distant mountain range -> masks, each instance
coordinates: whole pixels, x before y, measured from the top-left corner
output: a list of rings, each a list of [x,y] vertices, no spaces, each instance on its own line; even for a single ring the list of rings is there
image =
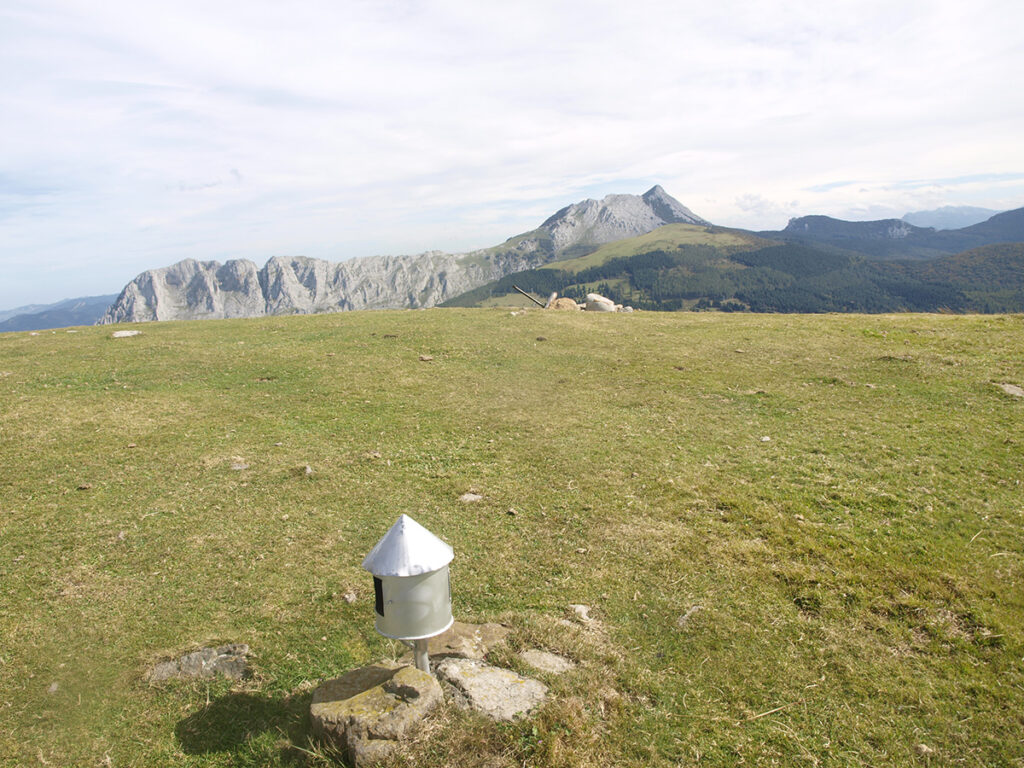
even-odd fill
[[[337,263],[302,257],[274,257],[262,269],[246,259],[223,263],[186,260],[170,267],[146,271],[129,283],[101,319],[102,323],[273,315],[367,309],[431,307],[501,277],[592,250],[605,243],[643,234],[669,223],[708,224],[670,196],[658,185],[640,196],[621,194],[607,196],[600,201],[586,200],[559,210],[536,229],[509,239],[502,245],[462,254],[448,254],[435,251],[413,256],[359,258]]]
[[[983,222],[955,230],[940,230],[918,227],[899,219],[859,222],[851,222],[818,215],[793,218],[784,230],[773,232],[760,232],[761,236],[779,241],[819,243],[839,247],[878,259],[926,259],[1001,242],[1024,242],[1024,208],[997,214]]]
[[[534,229],[493,247],[456,255],[432,250],[418,255],[359,258],[337,263],[303,257],[273,257],[261,268],[249,260],[201,261],[190,259],[141,273],[116,296],[85,297],[0,312],[0,331],[33,330],[83,324],[236,317],[502,302],[510,293],[512,278],[541,292],[555,290],[571,295],[598,289],[648,309],[723,308],[774,311],[870,311],[948,309],[956,311],[1024,311],[1018,284],[1024,271],[1015,248],[985,249],[995,244],[1024,243],[1024,208],[990,215],[986,208],[951,207],[908,214],[903,218],[855,223],[823,216],[793,218],[783,230],[756,233],[713,226],[656,186],[641,195],[615,194],[566,206]],[[943,228],[963,221],[974,222],[957,228]]]
[[[667,311],[714,309],[724,311],[785,312],[1024,312],[1024,242],[988,245],[962,253],[929,259],[881,260],[827,244],[795,241],[777,242],[740,231],[721,228],[670,225],[642,237],[612,243],[587,256],[514,274],[450,300],[445,306],[478,306],[525,303],[513,286],[545,298],[552,292],[581,301],[590,291],[604,295],[616,302],[639,309]]]
[[[1001,211],[991,209],[968,206],[944,206],[934,210],[913,212],[903,215],[902,220],[917,227],[928,228],[933,228],[937,230],[958,229],[970,226],[987,220]]]
[[[96,323],[116,299],[117,294],[67,299],[50,305],[29,305],[0,312],[0,332],[40,330],[80,325],[91,325]]]

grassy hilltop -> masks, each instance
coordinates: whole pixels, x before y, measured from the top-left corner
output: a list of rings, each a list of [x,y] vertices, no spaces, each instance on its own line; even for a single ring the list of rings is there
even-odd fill
[[[359,562],[400,513],[407,513],[454,545],[452,580],[457,619],[506,621],[515,631],[496,661],[525,672],[514,651],[541,646],[576,658],[579,668],[550,682],[554,696],[534,719],[501,727],[452,710],[439,715],[399,764],[468,766],[883,765],[1022,765],[1024,757],[1024,402],[997,385],[1024,385],[1024,316],[509,313],[505,310],[434,310],[142,325],[135,338],[112,339],[110,327],[0,337],[0,766],[246,766],[327,764],[308,735],[308,701],[315,681],[401,650],[374,632],[372,583]],[[147,685],[142,678],[149,665],[206,643],[247,642],[255,653],[252,681]],[[569,602],[593,605],[596,629],[564,627]],[[472,505],[458,501],[470,489],[485,497]]]

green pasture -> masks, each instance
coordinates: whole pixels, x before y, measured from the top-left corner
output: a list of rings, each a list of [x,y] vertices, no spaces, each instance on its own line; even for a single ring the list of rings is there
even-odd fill
[[[1024,386],[1024,317],[921,315],[602,314],[492,309],[377,312],[138,325],[141,336],[113,339],[111,327],[0,334],[0,766],[321,766],[332,759],[310,736],[307,707],[317,681],[403,650],[374,633],[372,581],[360,561],[400,513],[406,513],[453,545],[452,582],[457,619],[506,622],[514,631],[492,660],[527,674],[515,652],[537,646],[567,655],[580,665],[562,677],[543,677],[553,696],[533,718],[504,726],[446,708],[394,762],[402,766],[1024,766],[1024,402],[998,385]],[[206,644],[249,643],[254,676],[243,681],[146,683],[148,667]],[[592,605],[593,627],[565,626],[570,602]],[[484,496],[477,504],[458,500],[468,490]]]

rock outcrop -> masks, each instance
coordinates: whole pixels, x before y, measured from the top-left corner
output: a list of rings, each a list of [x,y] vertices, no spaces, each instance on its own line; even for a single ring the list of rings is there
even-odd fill
[[[511,721],[528,713],[547,699],[548,687],[536,680],[523,677],[510,670],[499,668],[480,660],[457,658],[446,658],[436,666],[437,676],[446,684],[449,694],[458,706],[480,712],[497,721]]]
[[[249,646],[245,644],[231,644],[214,648],[206,647],[186,654],[178,659],[165,661],[156,665],[147,673],[146,678],[149,682],[160,682],[173,678],[208,678],[220,675],[233,679],[243,679],[249,675],[248,662]]]
[[[372,765],[385,759],[418,728],[424,717],[443,701],[442,690],[436,678],[411,666],[382,663],[353,670],[341,677],[323,683],[313,694],[310,712],[313,731],[343,754],[357,767]]]
[[[249,260],[233,260],[226,263],[188,259],[168,267],[145,271],[128,284],[101,319],[100,323],[239,317],[330,312],[364,309],[428,308],[511,273],[532,269],[575,252],[620,239],[641,235],[667,223],[708,224],[657,186],[642,195],[609,195],[600,201],[587,200],[564,208],[533,231],[508,239],[503,245],[462,254],[432,251],[413,256],[374,256],[336,263],[305,257],[272,257],[261,269]]]

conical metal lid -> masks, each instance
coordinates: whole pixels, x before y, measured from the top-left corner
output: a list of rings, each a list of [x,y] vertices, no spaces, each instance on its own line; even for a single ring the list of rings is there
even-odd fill
[[[407,515],[402,514],[366,557],[361,566],[376,576],[413,576],[441,569],[453,559],[454,553],[451,547]]]

